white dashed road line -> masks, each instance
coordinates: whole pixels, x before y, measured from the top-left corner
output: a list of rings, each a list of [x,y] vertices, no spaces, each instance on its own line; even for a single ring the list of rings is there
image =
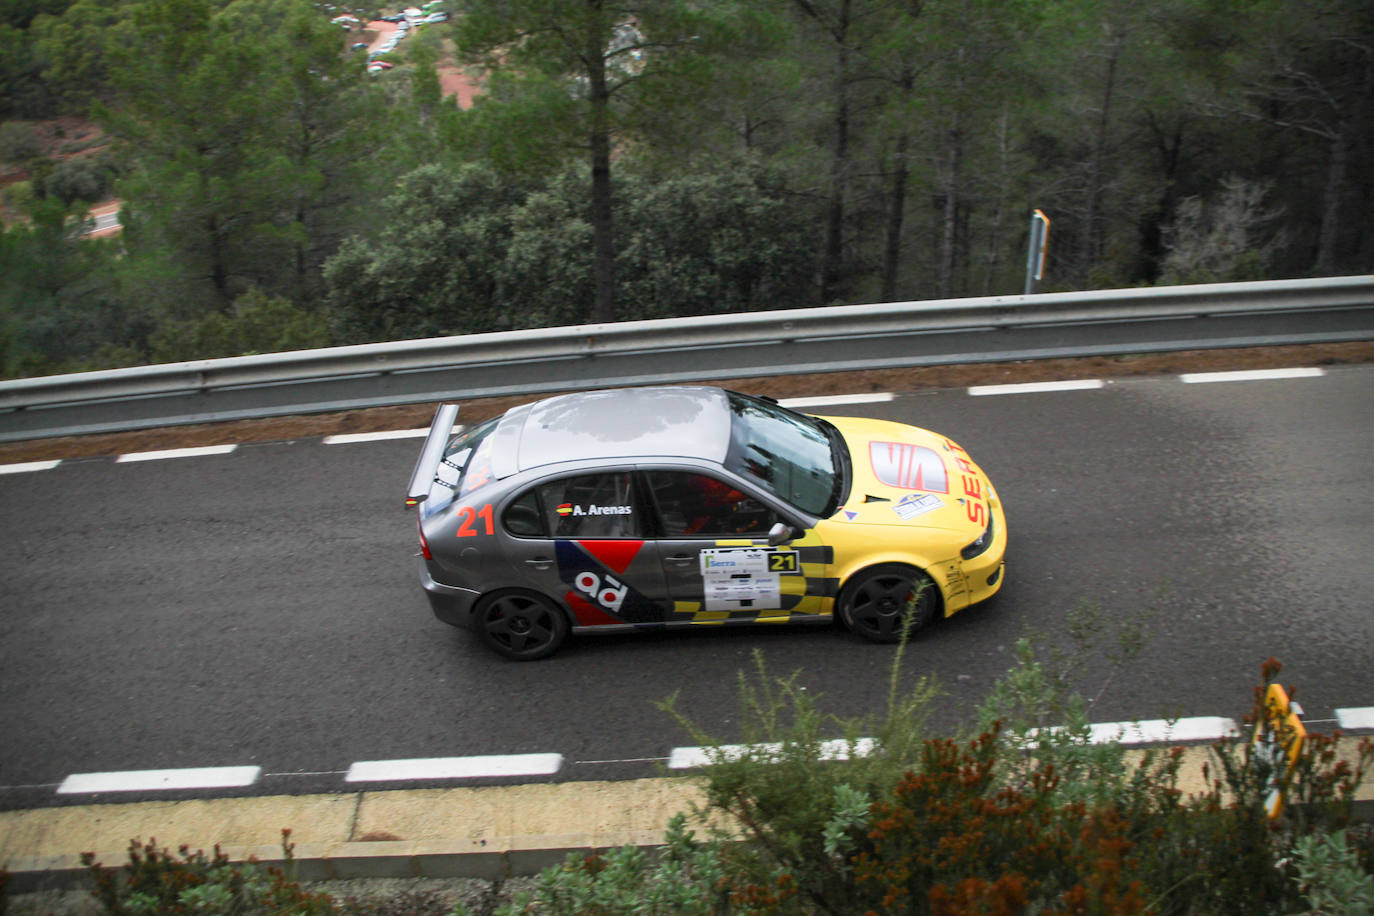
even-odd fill
[[[780,744],[761,744],[757,745],[723,745],[718,749],[702,747],[675,747],[669,756],[668,769],[689,769],[708,765],[717,752],[727,760],[737,759],[747,753],[773,754],[782,748]],[[821,743],[818,759],[825,761],[832,760],[846,760],[850,758],[850,743],[844,739],[835,739]],[[857,756],[865,756],[873,751],[876,742],[870,738],[855,739],[852,752]]]
[[[1365,707],[1361,708],[1337,708],[1335,712],[1339,726],[1342,730],[1359,729],[1374,729],[1374,707]]]
[[[537,754],[411,759],[357,762],[350,767],[345,778],[346,782],[370,782],[441,779],[551,775],[560,771],[564,756],[555,753]]]
[[[40,471],[53,469],[61,463],[61,459],[0,465],[0,474],[14,474]]]
[[[1192,717],[1173,720],[1146,720],[1135,722],[1094,723],[1090,725],[1090,742],[1095,744],[1118,743],[1125,745],[1213,741],[1238,735],[1237,725],[1233,719],[1222,717]],[[668,769],[689,769],[708,765],[715,752],[705,747],[679,747],[673,749],[668,762]],[[776,752],[780,746],[775,744],[727,745],[718,749],[725,759],[735,759],[751,751],[765,754]],[[849,757],[849,744],[842,739],[822,743],[820,760],[843,760]],[[866,738],[855,741],[854,752],[858,757],[870,753],[875,745],[873,739]],[[1046,729],[1051,733],[1060,729]]]
[[[968,394],[975,396],[1001,395],[1099,389],[1105,385],[1101,379],[1078,379],[1059,381],[973,386],[968,388]]]
[[[237,449],[237,444],[228,444],[166,450],[161,450],[124,454],[119,456],[115,459],[116,463],[124,463],[155,460],[228,454]]]
[[[1197,373],[1186,373],[1179,376],[1184,383],[1208,383],[1215,382],[1248,381],[1317,377],[1325,375],[1325,370],[1315,367],[1295,368]]]
[[[257,780],[261,768],[256,766],[171,769],[75,774],[69,776],[56,790],[58,794],[73,794],[136,791],[150,791],[239,787],[251,785]]]
[[[354,762],[343,775],[346,783],[365,783],[552,776],[563,770],[565,756],[557,753],[520,754],[382,760]],[[260,766],[243,766],[71,774],[57,789],[58,794],[70,794],[240,787],[254,784],[262,774]],[[1239,736],[1238,724],[1231,718],[1206,716],[1090,724],[1090,741],[1095,744],[1118,743],[1124,745],[1199,743]],[[778,752],[780,744],[726,745],[713,749],[701,746],[673,748],[667,759],[668,769],[678,771],[708,766],[716,753],[733,760],[748,752],[765,756]],[[819,760],[843,760],[872,753],[877,746],[873,738],[860,738],[851,743],[839,738],[819,744]],[[1336,718],[1342,730],[1374,730],[1374,707],[1336,709]],[[339,775],[340,770],[270,775]],[[640,758],[605,762],[661,761],[665,758]]]
[[[324,437],[322,441],[324,445],[348,444],[368,442],[415,438],[422,438],[428,435],[428,428],[412,429],[365,433],[331,435]]]
[[[1091,726],[1091,741],[1095,744],[1119,742],[1126,745],[1147,743],[1212,741],[1239,735],[1236,722],[1232,718],[1216,717],[1192,717],[1173,720],[1145,720],[1138,722],[1111,723],[1095,724]]]
[[[1177,377],[1184,383],[1198,383],[1284,379],[1317,377],[1325,375],[1325,370],[1317,367],[1300,367],[1249,371],[1231,371],[1181,374]],[[1078,379],[1061,381],[973,386],[966,389],[968,396],[987,396],[1101,389],[1107,384],[1102,379]],[[898,396],[892,392],[845,394],[780,399],[779,403],[788,408],[806,408],[833,405],[847,405],[891,402]],[[229,444],[123,454],[115,458],[115,463],[125,463],[185,457],[195,457],[228,454],[237,448],[237,444]],[[349,434],[338,434],[322,437],[322,444],[333,445],[420,438],[428,435],[428,428]],[[25,473],[52,469],[61,464],[60,459],[9,464],[0,464],[0,475]]]
[[[896,398],[893,392],[803,397],[778,400],[780,405],[789,408],[890,402]]]

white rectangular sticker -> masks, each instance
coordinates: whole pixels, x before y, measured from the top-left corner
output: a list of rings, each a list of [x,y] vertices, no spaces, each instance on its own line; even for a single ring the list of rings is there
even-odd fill
[[[770,569],[773,564],[770,558],[775,552],[766,548],[742,547],[703,549],[700,554],[701,573],[703,578],[704,609],[710,611],[728,611],[778,608],[780,604],[780,574]]]
[[[904,520],[909,520],[923,514],[943,507],[945,503],[937,496],[931,493],[910,494],[894,504],[893,508],[897,515]]]

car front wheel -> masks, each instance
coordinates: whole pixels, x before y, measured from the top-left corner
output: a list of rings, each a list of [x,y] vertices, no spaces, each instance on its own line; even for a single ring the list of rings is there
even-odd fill
[[[938,588],[929,575],[914,567],[898,564],[883,564],[860,572],[847,583],[840,596],[841,618],[850,630],[868,640],[885,643],[897,642],[901,637],[904,625],[907,634],[913,634],[933,621],[940,603]]]
[[[563,642],[569,630],[567,619],[561,610],[549,599],[539,594],[527,592],[509,592],[484,599],[478,607],[476,615],[476,629],[481,640],[494,651],[508,658],[523,661],[541,659],[553,654]]]

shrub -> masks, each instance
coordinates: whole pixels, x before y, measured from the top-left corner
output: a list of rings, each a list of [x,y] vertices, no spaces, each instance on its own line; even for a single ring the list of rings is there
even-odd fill
[[[1301,837],[1294,846],[1294,857],[1297,874],[1294,879],[1305,896],[1312,912],[1326,916],[1357,916],[1374,912],[1374,877],[1361,867],[1356,852],[1347,846],[1345,833],[1337,831],[1329,833],[1316,833]]]
[[[1165,251],[1159,285],[1173,285],[1265,279],[1273,253],[1284,243],[1283,233],[1270,228],[1282,215],[1281,209],[1265,209],[1265,200],[1271,190],[1268,183],[1247,180],[1233,176],[1222,180],[1222,188],[1212,201],[1190,196],[1179,202],[1173,222],[1163,228]]]
[[[195,359],[225,357],[329,346],[332,340],[324,314],[297,307],[287,300],[253,289],[237,299],[228,312],[210,312],[194,320],[165,322],[151,335],[150,342],[153,362],[171,362]]]
[[[45,182],[46,193],[69,205],[77,201],[90,203],[98,201],[109,195],[114,177],[113,167],[106,157],[88,156],[64,160],[55,165]]]
[[[698,841],[694,832],[687,829],[685,815],[679,814],[670,821],[663,849],[654,857],[635,847],[625,847],[594,855],[570,854],[562,866],[545,871],[532,891],[526,892],[497,910],[498,916],[543,913],[655,916],[709,916],[730,911],[720,885],[724,871],[721,842],[713,840]]]
[[[728,883],[733,903],[747,912],[767,912],[774,906],[820,905],[851,913],[854,904],[850,854],[859,847],[868,828],[867,809],[876,800],[891,795],[922,746],[930,701],[937,691],[926,677],[903,689],[900,660],[906,647],[900,644],[890,675],[886,708],[871,715],[845,720],[820,712],[817,698],[797,682],[797,673],[780,679],[769,675],[761,653],[755,653],[753,677],[741,675],[739,686],[743,747],[725,747],[676,710],[673,697],[661,704],[700,744],[709,748],[710,765],[705,769],[707,808],[693,812],[705,822],[718,812],[742,828],[747,842],[725,846],[730,865]],[[717,830],[717,840],[731,838]]]
[[[0,162],[22,165],[42,156],[42,146],[34,126],[27,122],[7,121],[0,125]]]
[[[105,912],[113,916],[166,916],[264,914],[268,916],[333,916],[337,911],[329,895],[304,891],[281,870],[251,862],[234,866],[217,846],[208,858],[203,851],[181,846],[175,856],[150,838],[145,844],[133,839],[129,848],[129,861],[122,870],[106,869],[88,852],[82,857],[94,881],[93,893]],[[289,829],[282,832],[283,850],[289,862],[294,846],[289,840]]]
[[[952,740],[929,740],[920,763],[909,772],[891,799],[873,804],[873,825],[866,848],[855,857],[855,881],[870,908],[888,912],[947,914],[974,912],[1016,913],[1034,904],[1033,912],[1133,914],[1145,909],[1147,889],[1140,876],[1128,819],[1112,806],[1063,800],[1060,777],[1051,761],[1039,766],[1022,786],[998,785],[999,731],[993,728],[962,748]]]
[[[709,841],[668,857],[669,862],[691,859],[693,868],[658,868],[639,851],[623,850],[569,863],[540,877],[536,890],[515,913],[661,912],[638,904],[653,900],[694,900],[695,912],[765,913],[1064,914],[1362,913],[1374,856],[1372,833],[1348,830],[1353,794],[1374,761],[1374,743],[1365,739],[1353,760],[1336,756],[1336,737],[1311,736],[1288,784],[1289,803],[1275,820],[1263,804],[1276,775],[1248,734],[1215,745],[1202,793],[1187,798],[1179,788],[1182,748],[1154,751],[1129,766],[1121,746],[1091,744],[1085,716],[1090,704],[1070,688],[1067,673],[1075,667],[1074,653],[1060,658],[1025,640],[1018,645],[1016,664],[991,692],[980,714],[987,727],[963,739],[925,737],[923,713],[935,690],[923,680],[912,691],[898,692],[901,649],[894,660],[888,708],[881,716],[852,720],[826,716],[795,676],[772,678],[758,654],[752,676],[741,676],[740,701],[746,746],[727,746],[713,740],[666,700],[662,706],[711,752],[703,774],[707,801],[693,816],[713,825]],[[1086,608],[1071,629],[1078,652],[1103,632],[1099,616]],[[1143,637],[1134,624],[1118,632],[1116,656],[1130,657]],[[1281,668],[1272,660],[1264,666],[1250,725],[1262,711],[1264,690]],[[1067,716],[1067,728],[1045,729],[1052,713]],[[679,816],[669,845],[680,844],[685,822]],[[836,732],[847,737],[837,744],[824,739]]]

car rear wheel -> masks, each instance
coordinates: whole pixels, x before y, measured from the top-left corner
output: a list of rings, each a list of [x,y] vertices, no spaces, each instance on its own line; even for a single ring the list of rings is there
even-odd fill
[[[479,605],[476,615],[476,628],[479,636],[486,645],[503,656],[517,660],[533,660],[547,657],[555,652],[567,635],[569,627],[565,614],[550,600],[540,594],[529,592],[509,592],[487,598]]]
[[[898,564],[883,564],[860,572],[847,583],[840,597],[841,617],[850,630],[868,640],[885,643],[897,642],[901,638],[904,623],[907,634],[913,634],[933,621],[940,603],[938,588],[929,575],[914,567]]]

